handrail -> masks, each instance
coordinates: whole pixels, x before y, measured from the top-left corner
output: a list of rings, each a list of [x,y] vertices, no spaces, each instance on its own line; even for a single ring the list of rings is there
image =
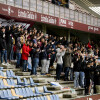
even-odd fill
[[[87,12],[85,16],[85,13],[70,9],[68,9],[64,7],[58,5],[52,4],[52,3],[40,0],[34,0],[36,1],[32,0],[28,0],[26,1],[28,2],[23,2],[27,0],[21,0],[19,1],[21,2],[17,2],[20,0],[13,0],[12,1],[12,3],[8,3],[11,2],[11,0],[0,0],[0,4],[1,3],[9,5],[14,6],[21,8],[25,8],[25,9],[41,13],[51,15],[55,17],[59,17],[62,18],[67,19],[81,23],[83,23],[89,25],[100,27],[100,19],[91,15],[88,15]],[[24,6],[24,3],[28,3],[27,5],[29,6],[27,8],[26,4]],[[47,2],[48,6],[43,5],[46,4]],[[23,4],[20,4],[21,3]],[[45,9],[47,10],[44,10]],[[68,14],[70,15],[67,15]],[[88,18],[89,17],[91,18]]]

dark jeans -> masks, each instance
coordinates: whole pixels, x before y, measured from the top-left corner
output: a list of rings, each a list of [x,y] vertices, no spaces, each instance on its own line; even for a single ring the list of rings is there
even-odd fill
[[[60,79],[61,71],[62,73],[62,68],[63,64],[57,64],[56,73],[56,80],[59,80]]]
[[[55,60],[56,55],[54,53],[51,57],[50,63],[50,67],[51,65],[52,67]]]
[[[70,71],[70,67],[66,67],[65,70],[65,79],[68,79],[69,71]]]
[[[39,62],[39,58],[34,58],[32,61],[32,74],[36,75],[37,73],[36,69],[38,66]]]
[[[26,71],[27,70],[27,66],[28,62],[27,60],[23,60],[22,64],[23,68],[23,71]]]
[[[7,44],[7,58],[10,62],[11,59],[11,56],[12,44]]]
[[[1,63],[3,63],[3,58],[5,61],[6,64],[7,62],[7,50],[2,50],[1,53]]]
[[[17,63],[16,67],[18,67],[22,64],[20,64],[21,60],[21,53],[17,53],[16,56],[17,54]]]

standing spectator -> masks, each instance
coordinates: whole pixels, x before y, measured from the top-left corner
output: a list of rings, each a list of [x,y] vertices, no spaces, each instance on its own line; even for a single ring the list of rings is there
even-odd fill
[[[11,29],[11,28],[12,27],[8,26],[6,28],[6,37],[7,49],[7,54],[8,62],[10,62],[11,58],[11,53],[13,42],[12,34]]]
[[[27,66],[28,62],[27,64],[29,53],[31,51],[29,47],[29,41],[27,41],[27,42],[23,44],[22,51],[22,61],[23,59],[22,63],[23,71],[26,72],[27,70]]]
[[[34,45],[31,51],[31,55],[32,63],[32,73],[30,74],[36,75],[37,73],[36,68],[38,67],[39,61],[39,55],[40,49],[38,48],[36,43],[34,43]]]
[[[21,48],[22,50],[21,44],[21,40],[19,36],[17,39],[16,48],[16,50],[17,62],[16,68],[19,68],[21,64]]]
[[[57,61],[56,76],[56,80],[59,80],[60,78],[61,73],[63,65],[63,58],[61,57],[63,57],[65,53],[65,49],[64,46],[60,46],[60,49],[58,46],[57,51],[56,57]]]
[[[1,48],[0,46],[1,50],[1,62],[3,65],[8,64],[7,61],[7,49],[6,40],[5,27],[2,27],[0,33],[0,40]],[[3,63],[3,58],[5,61],[5,63]]]
[[[66,50],[64,57],[64,64],[65,76],[65,81],[70,79],[68,79],[69,71],[71,68],[71,63],[72,63],[71,59],[72,61],[71,56],[71,52],[72,52],[70,47],[70,43],[69,46]]]

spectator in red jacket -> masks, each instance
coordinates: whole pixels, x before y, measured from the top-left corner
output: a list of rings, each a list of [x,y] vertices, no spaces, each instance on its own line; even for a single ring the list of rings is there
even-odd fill
[[[28,60],[29,53],[31,50],[29,47],[29,41],[27,41],[24,45],[23,43],[22,52],[22,58],[23,62],[22,63],[23,71],[26,72],[27,68],[27,66],[28,62],[27,64]]]

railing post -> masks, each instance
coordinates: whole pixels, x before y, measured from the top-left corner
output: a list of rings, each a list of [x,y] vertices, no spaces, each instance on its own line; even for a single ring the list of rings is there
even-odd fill
[[[7,0],[6,0],[6,4],[7,4]]]
[[[49,1],[48,3],[48,16],[49,14]]]
[[[43,12],[44,6],[44,2],[42,0],[42,14]]]
[[[23,7],[23,0],[22,1],[22,9]]]
[[[37,11],[37,0],[36,1],[36,13]]]
[[[30,0],[29,1],[29,11],[30,9]]]

